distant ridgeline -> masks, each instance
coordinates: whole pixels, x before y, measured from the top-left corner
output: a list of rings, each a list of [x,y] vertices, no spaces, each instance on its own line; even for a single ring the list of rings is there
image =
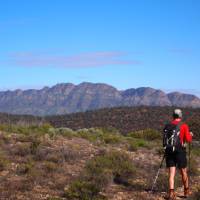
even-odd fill
[[[114,87],[106,84],[98,83],[97,84],[84,82],[78,85],[76,85],[69,83],[58,84],[52,87],[45,87],[39,90],[34,89],[9,91],[0,92],[0,112],[3,112],[15,114],[24,114],[41,116],[48,115],[56,115],[73,113],[99,109],[104,108],[108,108],[126,106],[172,106],[187,107],[200,108],[200,99],[194,95],[175,92],[167,94],[163,91],[147,87],[133,88],[125,90],[118,90]]]
[[[59,115],[43,117],[26,116],[16,115],[0,114],[0,123],[4,123],[21,124],[29,124],[48,123],[55,127],[67,127],[75,130],[83,128],[97,127],[104,128],[115,128],[124,134],[132,131],[148,129],[148,128],[152,129],[161,130],[164,124],[170,120],[174,107],[143,107],[124,107],[101,109],[97,110],[71,114],[65,115]],[[200,136],[200,109],[187,108],[183,108],[184,120],[191,126],[191,130],[197,135],[198,133]]]

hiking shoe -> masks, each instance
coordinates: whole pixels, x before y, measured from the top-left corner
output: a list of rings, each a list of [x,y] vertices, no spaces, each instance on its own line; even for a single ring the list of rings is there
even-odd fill
[[[184,188],[184,197],[186,198],[192,194],[189,188]]]
[[[174,190],[175,189],[170,189],[168,195],[164,198],[167,200],[176,200],[176,196]]]

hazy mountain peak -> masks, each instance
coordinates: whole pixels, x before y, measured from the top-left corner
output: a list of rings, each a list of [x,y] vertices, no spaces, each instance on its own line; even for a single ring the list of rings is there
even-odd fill
[[[131,88],[126,90],[120,91],[114,87],[110,85],[102,83],[96,83],[84,82],[77,85],[70,83],[60,83],[55,85],[51,87],[45,87],[40,90],[18,90],[12,91],[0,92],[0,112],[8,112],[16,114],[31,114],[38,115],[61,114],[77,112],[102,108],[108,107],[129,106],[138,106],[142,105],[153,106],[169,106],[192,107],[200,107],[200,99],[194,95],[187,94],[183,94],[179,92],[172,92],[167,94],[160,90],[149,87]]]

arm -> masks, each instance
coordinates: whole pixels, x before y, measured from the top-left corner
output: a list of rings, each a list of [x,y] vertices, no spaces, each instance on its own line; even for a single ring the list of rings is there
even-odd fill
[[[184,141],[189,143],[192,142],[192,136],[189,131],[189,128],[187,124],[183,124],[181,128],[183,132],[184,133],[183,138]]]

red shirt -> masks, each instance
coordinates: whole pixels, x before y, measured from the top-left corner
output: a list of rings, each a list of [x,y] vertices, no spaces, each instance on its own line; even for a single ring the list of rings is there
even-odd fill
[[[191,142],[192,140],[192,135],[190,134],[188,125],[186,123],[182,123],[180,127],[180,139],[182,144],[184,144],[186,142]],[[181,119],[176,119],[172,121],[172,125],[173,124],[177,125],[180,121],[181,123]]]

